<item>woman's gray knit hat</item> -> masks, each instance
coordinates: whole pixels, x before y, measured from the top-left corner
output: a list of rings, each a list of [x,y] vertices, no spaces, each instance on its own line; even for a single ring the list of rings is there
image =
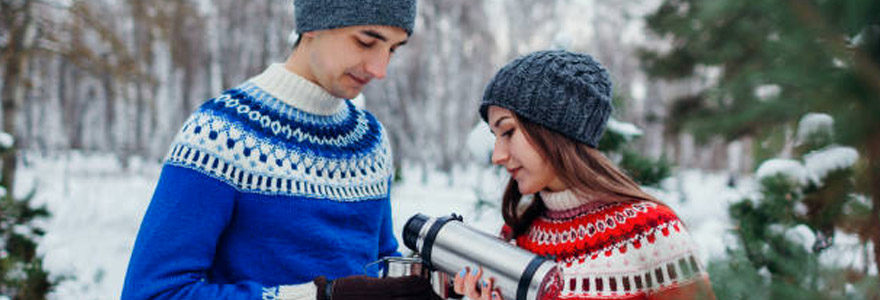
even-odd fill
[[[484,121],[488,121],[488,107],[494,105],[508,109],[527,120],[541,125],[575,140],[596,148],[612,111],[612,83],[606,69],[590,56],[561,50],[535,52],[516,59],[502,68],[492,79],[485,90],[480,107],[480,113]]]
[[[359,25],[385,25],[398,27],[404,29],[408,35],[412,34],[416,12],[416,0],[295,0],[294,4],[295,8],[296,29],[297,33]]]

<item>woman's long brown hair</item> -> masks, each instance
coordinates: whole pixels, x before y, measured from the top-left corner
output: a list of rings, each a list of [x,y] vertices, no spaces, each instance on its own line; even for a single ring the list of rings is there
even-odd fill
[[[602,197],[602,201],[614,202],[635,199],[650,201],[660,203],[658,200],[641,190],[638,185],[628,176],[617,168],[612,162],[596,149],[539,125],[524,119],[514,114],[515,118],[527,140],[534,147],[541,156],[549,162],[555,173],[566,186],[579,196],[583,197],[596,196]],[[506,224],[513,230],[513,238],[525,233],[532,221],[543,213],[547,209],[538,194],[521,215],[518,209],[523,196],[519,191],[516,181],[511,178],[508,183],[502,201],[502,214]],[[595,193],[600,195],[589,195]]]

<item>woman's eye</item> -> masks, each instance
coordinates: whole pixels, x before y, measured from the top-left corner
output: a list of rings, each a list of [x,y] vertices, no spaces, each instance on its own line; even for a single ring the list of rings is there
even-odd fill
[[[372,44],[359,40],[357,40],[358,44],[362,47],[364,48],[368,48],[372,46]]]
[[[512,136],[512,134],[514,131],[514,129],[510,129],[506,131],[501,134],[502,137],[507,137]]]

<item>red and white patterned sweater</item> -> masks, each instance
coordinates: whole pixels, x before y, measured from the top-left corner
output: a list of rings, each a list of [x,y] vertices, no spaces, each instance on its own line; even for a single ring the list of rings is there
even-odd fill
[[[646,201],[628,201],[616,203],[605,203],[580,199],[569,190],[556,193],[540,193],[548,210],[534,221],[526,233],[518,237],[515,242],[520,247],[540,255],[554,258],[560,267],[562,282],[556,281],[553,290],[559,291],[558,299],[714,299],[707,274],[697,258],[697,249],[685,227],[672,210],[662,204]]]

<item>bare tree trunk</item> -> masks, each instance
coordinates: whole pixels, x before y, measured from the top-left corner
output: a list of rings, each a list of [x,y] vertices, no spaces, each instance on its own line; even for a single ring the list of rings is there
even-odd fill
[[[273,26],[266,26],[263,30],[262,43],[259,62],[259,67],[264,67],[268,65],[271,58],[270,55],[270,51],[275,49],[270,49],[271,45],[272,46],[270,42],[272,38],[271,35],[276,34],[271,30]],[[273,3],[269,2],[264,4],[265,9],[263,13],[265,14],[265,19],[268,25],[271,21],[273,17],[273,9],[272,4]]]
[[[21,112],[24,116],[24,128],[22,128],[22,139],[17,142],[19,147],[28,148],[34,148],[36,138],[37,134],[34,128],[35,120],[36,108],[44,104],[37,99],[43,99],[41,89],[32,87],[27,89],[24,93],[25,95],[24,101],[22,101],[23,107]],[[38,63],[32,59],[29,63],[27,74],[25,78],[32,78],[32,80],[41,80]],[[40,86],[42,83],[32,82],[36,86]]]
[[[152,50],[153,42],[153,34],[151,31],[151,20],[147,13],[147,2],[136,0],[129,0],[131,18],[134,18],[132,34],[134,35],[135,47],[135,56],[139,58],[137,66],[140,76],[136,77],[134,101],[135,103],[133,134],[134,142],[132,152],[143,157],[147,154],[145,142],[147,137],[147,116],[151,115],[147,109],[148,91],[155,91],[149,87],[154,85],[150,79],[154,59]]]
[[[107,144],[107,150],[113,152],[119,149],[114,133],[114,131],[116,120],[116,91],[114,85],[114,79],[112,73],[109,69],[105,69],[102,78],[102,82],[104,94],[105,102],[105,140]]]
[[[26,54],[25,37],[31,22],[30,1],[26,1],[17,7],[7,1],[0,1],[0,15],[3,19],[4,27],[8,29],[7,44],[2,54],[4,66],[2,91],[0,91],[2,98],[3,119],[2,130],[15,137],[17,133],[16,122],[22,95],[21,84],[22,74],[27,58]],[[14,145],[2,155],[2,177],[0,177],[0,184],[7,189],[7,195],[13,196],[15,179],[17,146]]]
[[[16,129],[15,127],[20,93],[19,88],[22,65],[24,60],[24,56],[17,56],[13,57],[9,57],[5,65],[2,94],[3,116],[3,131],[15,136]],[[7,195],[14,195],[13,190],[15,179],[17,147],[14,145],[2,155],[2,177],[0,177],[0,184],[7,189]]]
[[[68,145],[70,149],[83,149],[83,143],[81,125],[83,121],[81,114],[79,88],[79,83],[81,74],[81,70],[75,66],[70,71],[70,76],[66,76],[66,72],[62,74],[62,82],[67,82],[70,84],[62,84],[63,89],[61,90],[62,96],[63,121],[65,126],[68,137]],[[62,68],[67,71],[66,65],[70,62],[62,59]]]
[[[194,81],[195,73],[194,75],[196,66],[187,64],[185,67],[183,74],[183,79],[181,90],[182,98],[181,100],[182,108],[180,113],[181,117],[177,124],[183,124],[189,116],[194,105],[193,92],[195,80]]]
[[[145,154],[145,147],[144,140],[145,134],[144,121],[145,123],[144,116],[146,115],[145,108],[146,97],[144,96],[146,84],[139,81],[136,85],[135,108],[134,133],[134,152],[141,155]]]

